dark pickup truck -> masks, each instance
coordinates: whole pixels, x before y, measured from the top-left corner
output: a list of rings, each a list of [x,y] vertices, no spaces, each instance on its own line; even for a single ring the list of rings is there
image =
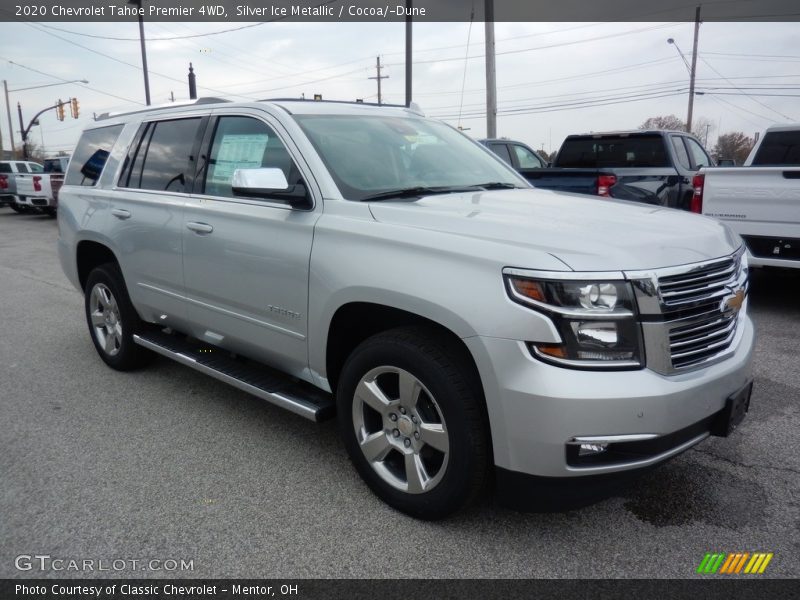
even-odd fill
[[[534,187],[561,191],[603,196],[687,210],[691,208],[697,171],[714,164],[700,142],[694,137],[684,132],[655,130],[636,130],[638,131],[572,135],[566,138],[550,168],[517,169]]]

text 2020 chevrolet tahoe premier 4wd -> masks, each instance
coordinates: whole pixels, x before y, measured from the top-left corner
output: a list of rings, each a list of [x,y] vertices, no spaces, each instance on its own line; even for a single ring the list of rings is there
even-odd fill
[[[519,494],[528,482],[579,481],[650,466],[691,447],[710,434],[725,435],[739,423],[750,402],[753,326],[747,314],[747,266],[741,239],[718,221],[679,211],[534,189],[490,151],[448,126],[406,109],[345,103],[280,101],[238,104],[202,99],[194,104],[105,117],[84,132],[68,169],[59,211],[59,255],[68,278],[84,293],[89,332],[100,357],[114,369],[141,367],[153,353],[160,353],[311,419],[337,413],[344,444],[357,470],[373,491],[394,507],[421,518],[440,518],[474,498],[492,482],[505,497]]]

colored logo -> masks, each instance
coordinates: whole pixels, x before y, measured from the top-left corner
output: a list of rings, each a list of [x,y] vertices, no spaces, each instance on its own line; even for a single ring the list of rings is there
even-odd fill
[[[746,296],[743,289],[739,289],[731,296],[723,300],[723,310],[728,309],[738,312],[742,307]]]
[[[706,553],[703,559],[695,572],[702,574],[763,574],[773,557],[773,553],[755,553],[742,552],[738,553]]]

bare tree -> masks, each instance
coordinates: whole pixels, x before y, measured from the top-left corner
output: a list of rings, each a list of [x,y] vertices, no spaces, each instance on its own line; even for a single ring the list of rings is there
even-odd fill
[[[663,116],[657,116],[649,118],[639,126],[639,129],[646,130],[652,129],[663,130],[685,130],[685,122],[675,115],[665,115]]]
[[[733,159],[737,165],[741,165],[747,157],[754,145],[754,139],[741,132],[729,132],[719,136],[716,144],[712,152],[713,157],[718,161],[721,159]]]

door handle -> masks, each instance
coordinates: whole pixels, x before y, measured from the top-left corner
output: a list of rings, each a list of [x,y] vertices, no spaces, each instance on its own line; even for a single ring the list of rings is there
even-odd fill
[[[187,228],[199,234],[208,234],[213,232],[213,226],[205,223],[197,222],[188,222],[186,225]]]
[[[132,216],[130,212],[126,210],[122,209],[112,209],[111,214],[120,219],[123,220],[130,218]]]

